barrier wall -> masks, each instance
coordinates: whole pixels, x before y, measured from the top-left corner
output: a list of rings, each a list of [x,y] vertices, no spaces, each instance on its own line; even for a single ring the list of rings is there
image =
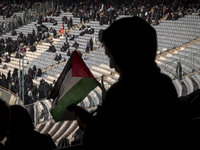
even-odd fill
[[[9,105],[15,105],[15,104],[19,105],[23,105],[23,103],[19,97],[12,92],[5,88],[1,86],[0,87],[0,98],[7,102]]]

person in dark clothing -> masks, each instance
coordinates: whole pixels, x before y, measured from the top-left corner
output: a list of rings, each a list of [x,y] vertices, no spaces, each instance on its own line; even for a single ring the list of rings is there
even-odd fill
[[[37,72],[37,68],[36,65],[33,65],[33,69],[32,67],[33,73],[34,78],[35,77]]]
[[[13,36],[17,35],[17,31],[16,33],[15,29],[12,29],[11,34]]]
[[[83,138],[82,148],[88,149],[92,149],[98,145],[98,149],[116,149],[114,148],[123,149],[144,149],[148,148],[159,149],[164,146],[165,148],[178,147],[185,144],[189,141],[187,136],[185,136],[184,127],[185,117],[175,88],[170,78],[166,75],[162,74],[155,61],[157,49],[157,37],[155,29],[144,20],[138,17],[121,18],[114,22],[106,29],[99,32],[99,39],[105,48],[105,52],[110,59],[110,67],[115,69],[119,74],[120,76],[117,82],[110,87],[106,93],[102,92],[102,97],[103,101],[101,106],[93,114],[89,113],[79,113],[80,106],[75,106],[71,108],[71,111],[75,112],[79,121],[83,122],[85,128],[80,128],[84,131]],[[103,91],[105,91],[103,83],[101,87]],[[126,36],[128,32],[131,38]],[[126,38],[118,38],[120,37],[128,37]],[[77,147],[78,150],[81,147]],[[124,30],[119,30],[120,28]]]
[[[53,30],[53,37],[56,38],[57,38],[57,32],[54,28]]]
[[[91,46],[89,41],[87,41],[86,48],[85,52],[88,53],[89,53],[90,48]]]
[[[72,46],[73,48],[74,46],[76,50],[77,49],[79,48],[79,43],[76,41],[75,41]]]
[[[42,73],[42,72],[41,68],[38,68],[37,72],[37,76],[40,77],[41,77]]]
[[[10,122],[10,108],[8,104],[2,99],[0,97],[0,117],[1,121],[0,126],[0,142],[2,141],[7,134]],[[0,143],[0,147],[1,149],[1,145]]]
[[[35,52],[36,50],[36,46],[33,46],[33,44],[30,48],[31,53],[32,52]]]
[[[37,149],[42,150],[46,149],[47,150],[55,149],[57,147],[56,146],[50,135],[46,134],[42,134],[34,130],[34,126],[33,125],[32,120],[27,110],[23,107],[19,105],[12,105],[11,107],[10,105],[11,113],[11,124],[9,130],[9,132],[7,136],[7,140],[5,144],[5,148],[8,150],[16,149],[17,148],[23,150],[28,149],[33,150]]]
[[[90,46],[89,48],[92,52],[93,48],[93,39],[91,37],[89,41],[90,42]]]

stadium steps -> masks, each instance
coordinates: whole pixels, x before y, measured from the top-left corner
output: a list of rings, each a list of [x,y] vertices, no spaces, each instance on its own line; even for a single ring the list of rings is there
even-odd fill
[[[97,98],[98,96],[99,104],[100,106],[102,103],[102,89],[101,91],[100,87],[96,87],[94,90],[94,93],[95,91]]]
[[[88,99],[88,106],[84,107],[87,108],[91,108],[99,105],[99,102],[98,97],[94,91],[91,91],[87,97]]]
[[[173,79],[172,82],[174,85],[176,89],[178,96],[178,97],[182,96],[182,92],[183,88],[182,85],[178,79]]]
[[[195,90],[199,89],[198,80],[196,80],[196,77],[195,79],[194,74],[192,74],[188,76],[192,82],[193,84],[193,91],[197,91]]]
[[[184,43],[183,45],[176,47],[175,48],[170,50],[157,55],[156,59],[158,59],[163,56],[164,57],[168,55],[169,53],[169,55],[172,54],[176,53],[181,50],[186,48],[191,45],[193,45],[197,42],[200,41],[200,38],[198,38],[194,40],[187,43]]]
[[[194,89],[198,89],[199,88],[200,90],[200,77],[199,72],[194,72],[192,75],[193,79],[196,81],[197,85],[198,86]]]
[[[69,126],[73,125],[71,121],[64,121],[62,125],[56,132],[52,137],[54,141],[58,141],[57,140],[60,136],[61,138],[65,131],[66,131],[71,127]]]
[[[43,129],[45,125],[45,123],[42,123],[38,124],[35,128],[36,131],[41,132]]]
[[[46,123],[43,128],[43,129],[39,132],[43,134],[48,133],[48,132],[53,126],[55,124],[50,121],[49,121],[47,122]]]
[[[192,94],[194,87],[193,89],[193,84],[190,78],[188,77],[190,76],[185,76],[182,81],[185,83],[187,91],[186,95],[190,94],[191,92]]]
[[[185,84],[185,82],[181,81],[180,81],[182,88],[182,95],[180,96],[186,96],[188,92],[187,87]]]
[[[52,127],[48,133],[53,137],[61,126],[62,126],[63,122],[64,121],[58,121],[60,122],[56,122],[53,127]]]
[[[179,91],[181,90],[177,90],[179,96],[183,96],[188,94],[194,91],[200,87],[199,81],[199,77],[198,70],[200,69],[199,64],[199,55],[198,50],[199,46],[198,46],[200,39],[200,38],[198,38],[194,40],[179,47],[163,54],[162,55],[157,57],[159,59],[163,62],[161,64],[157,59],[157,62],[159,62],[159,66],[166,69],[166,64],[165,66],[163,65],[167,63],[164,63],[168,56],[173,57],[176,55],[178,61],[179,58],[185,66],[185,68],[183,65],[183,69],[185,73],[185,77],[183,81],[180,82],[182,87],[182,92]],[[172,69],[173,67],[174,66],[170,65],[170,69],[167,69],[170,72],[175,76],[177,75],[173,73],[176,70]],[[196,56],[191,60],[191,56],[194,52]],[[190,69],[187,71],[186,67]],[[174,70],[174,71],[173,72],[171,71]],[[193,65],[192,63],[193,60]],[[197,72],[194,72],[195,71]]]
[[[56,122],[49,121],[45,123],[38,124],[36,128],[36,131],[39,131],[41,133],[47,133],[53,138],[54,142],[58,142],[57,138],[58,139],[65,138],[74,132],[76,131],[72,131],[76,128],[77,128],[77,124],[76,121],[61,121],[54,123]]]
[[[44,134],[47,133],[52,137],[55,137],[54,136],[58,138],[59,137],[64,138],[66,137],[62,136],[65,132],[65,130],[67,130],[71,124],[71,122],[69,121],[64,121],[56,122],[56,123],[52,121],[48,121],[48,122],[38,124],[35,129],[37,131]],[[54,141],[55,142],[57,141],[55,140],[54,139],[56,139],[57,138],[53,138],[53,139]]]
[[[80,106],[84,108],[89,108],[90,106],[90,102],[88,96],[84,98],[84,100],[79,103]]]
[[[75,130],[76,132],[76,130],[78,126],[77,121],[72,121],[71,125],[66,129],[68,130],[64,130],[66,131],[60,136],[54,136],[52,137],[54,141],[60,141],[60,139],[64,138],[68,138]]]

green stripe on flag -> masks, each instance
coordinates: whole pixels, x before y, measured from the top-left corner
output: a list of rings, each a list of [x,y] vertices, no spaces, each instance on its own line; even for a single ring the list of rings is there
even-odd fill
[[[83,100],[94,88],[98,86],[98,81],[97,83],[96,79],[87,78],[83,78],[75,84],[58,102],[58,103],[54,109],[52,109],[51,113],[53,117],[56,122],[60,120],[62,120],[61,119],[65,112],[67,107],[72,104],[77,104]]]

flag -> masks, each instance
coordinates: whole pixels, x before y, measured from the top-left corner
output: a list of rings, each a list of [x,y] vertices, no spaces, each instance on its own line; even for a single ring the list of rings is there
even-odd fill
[[[167,10],[167,8],[165,4],[163,7],[163,14],[165,14]]]
[[[59,30],[59,34],[60,32],[62,34],[64,31],[64,23],[62,23],[62,26],[63,28]]]
[[[52,90],[48,99],[52,98],[53,100],[51,111],[52,116],[56,122],[62,120],[70,120],[74,117],[70,118],[68,115],[69,118],[65,117],[67,116],[67,112],[70,113],[67,110],[67,107],[72,104],[77,104],[83,100],[91,91],[99,85],[99,83],[95,78],[88,68],[85,63],[76,50],[75,50],[69,59],[58,79],[55,84],[54,88]]]

